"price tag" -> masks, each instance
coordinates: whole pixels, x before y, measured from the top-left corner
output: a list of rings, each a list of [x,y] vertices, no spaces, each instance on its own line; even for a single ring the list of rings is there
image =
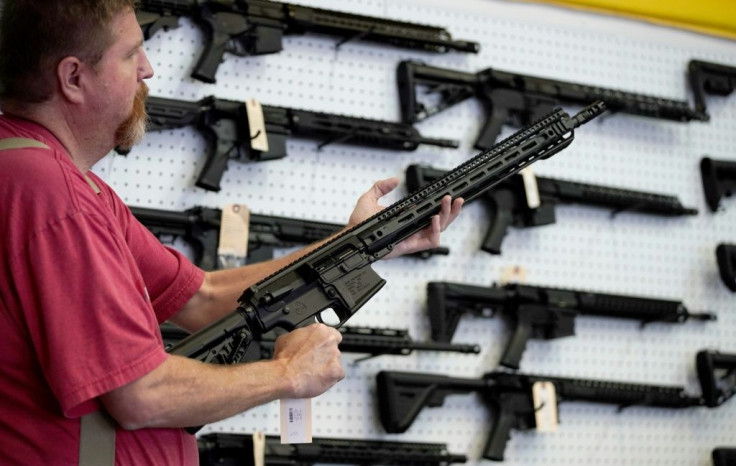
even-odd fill
[[[261,431],[256,431],[252,436],[253,447],[254,461],[253,466],[265,466],[265,434]]]
[[[228,268],[239,267],[245,264],[247,253],[249,233],[249,211],[246,205],[240,204],[228,204],[222,208],[218,248],[217,252],[218,256],[218,264],[219,268]]]
[[[500,281],[500,285],[505,285],[511,283],[526,283],[526,271],[524,267],[516,265],[516,266],[505,267],[502,271]]]
[[[557,430],[558,422],[557,403],[555,386],[553,383],[545,381],[538,381],[532,387],[532,394],[535,411],[535,418],[537,430],[541,432],[554,432]]]
[[[280,407],[281,444],[305,443],[312,443],[312,428],[311,399],[279,399]]]
[[[536,177],[532,170],[531,165],[526,167],[520,171],[524,185],[527,204],[529,208],[534,209],[540,207],[541,203],[539,191]]]
[[[250,99],[245,102],[251,141],[250,140],[251,149],[262,152],[268,152],[269,149],[264,116],[262,107],[259,101],[254,99]]]

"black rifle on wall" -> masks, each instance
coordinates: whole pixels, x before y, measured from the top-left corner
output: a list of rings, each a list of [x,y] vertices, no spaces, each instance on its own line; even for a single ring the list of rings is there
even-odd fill
[[[130,207],[132,214],[163,243],[171,243],[179,237],[193,249],[193,263],[205,270],[217,270],[222,265],[218,263],[218,249],[221,224],[221,209],[198,206],[182,211],[172,211],[139,207]],[[273,259],[275,249],[292,247],[309,244],[322,240],[344,228],[344,225],[316,221],[250,213],[248,234],[246,263],[250,264]],[[425,259],[435,255],[449,255],[449,248],[439,247],[408,255],[412,257]]]
[[[517,284],[487,287],[445,282],[428,282],[427,287],[427,309],[432,339],[439,342],[450,342],[462,316],[468,314],[480,317],[499,314],[512,322],[514,329],[499,364],[517,370],[528,339],[555,339],[574,335],[574,320],[579,315],[639,320],[644,324],[657,322],[662,323],[683,323],[689,319],[715,320],[716,316],[711,313],[690,313],[681,302],[675,301],[608,294]]]
[[[261,131],[250,127],[246,103],[208,96],[198,101],[186,101],[156,97],[149,97],[146,102],[146,109],[149,117],[148,131],[157,131],[194,125],[203,133],[208,145],[207,159],[196,181],[196,186],[213,191],[220,191],[220,181],[229,161],[233,160],[243,163],[276,160],[286,156],[286,139],[291,136],[322,140],[320,147],[335,143],[342,143],[374,148],[407,151],[414,151],[421,144],[453,148],[459,147],[457,141],[423,137],[409,124],[366,119],[326,113],[263,105],[262,110],[268,149],[253,149],[251,142]]]
[[[599,115],[605,108],[598,103],[571,117],[561,110],[556,111],[537,123],[517,133],[493,148],[467,161],[431,185],[400,200],[357,225],[329,240],[316,249],[245,290],[238,302],[238,309],[171,347],[169,353],[212,363],[227,364],[240,362],[252,339],[279,327],[288,331],[313,320],[334,322],[336,327],[341,326],[384,286],[385,282],[372,268],[373,263],[389,254],[398,243],[429,225],[433,216],[439,213],[443,197],[471,199],[539,159],[548,158],[569,146],[574,139],[574,129]]]
[[[450,377],[444,375],[403,372],[382,371],[378,373],[376,389],[380,419],[385,430],[390,433],[401,433],[407,430],[424,407],[440,407],[448,395],[478,392],[482,401],[492,410],[492,427],[482,457],[496,461],[503,461],[506,444],[512,429],[529,430],[538,427],[536,415],[547,403],[534,403],[533,392],[536,386],[547,387],[551,384],[554,388],[553,403],[568,401],[579,401],[619,405],[620,409],[633,406],[659,407],[664,408],[715,407],[725,402],[726,398],[721,398],[714,404],[705,404],[711,395],[705,392],[703,397],[688,394],[683,387],[649,385],[609,381],[567,378],[493,371],[478,379]],[[698,371],[705,371],[708,367],[699,367]],[[733,385],[728,390],[733,393]],[[696,364],[701,364],[700,358]]]
[[[561,180],[544,177],[537,177],[531,186],[520,173],[505,180],[486,193],[483,197],[490,210],[491,223],[481,245],[481,249],[492,254],[501,254],[501,245],[509,227],[526,228],[553,224],[556,220],[555,209],[558,204],[578,204],[611,209],[614,215],[623,212],[634,212],[644,214],[671,217],[697,214],[697,209],[684,207],[678,198],[674,196]],[[415,190],[441,177],[446,172],[429,166],[412,164],[406,168],[406,185],[409,190]],[[532,197],[539,202],[531,202]]]
[[[716,255],[720,276],[724,284],[732,291],[736,292],[736,244],[721,243],[716,248]]]
[[[313,438],[310,444],[282,444],[279,437],[238,434],[215,433],[202,435],[197,438],[200,466],[310,466],[317,463],[387,466],[446,466],[450,464],[467,462],[466,456],[447,452],[447,444],[435,443],[424,443],[357,439]],[[262,462],[255,462],[255,452],[262,451],[258,456]]]
[[[343,326],[338,329],[342,335],[342,340],[338,348],[342,352],[368,354],[369,356],[360,359],[355,362],[383,355],[400,355],[405,356],[411,354],[415,351],[440,351],[470,354],[480,354],[480,349],[479,345],[445,343],[432,341],[422,342],[413,340],[407,330],[401,329]],[[273,356],[276,338],[285,331],[277,329],[266,333],[251,342],[244,359],[249,361],[265,359],[269,359]],[[160,327],[165,346],[171,345],[187,337],[189,333],[174,325],[164,322]]]
[[[140,0],[136,14],[146,40],[153,36],[159,29],[173,29],[179,27],[179,17],[189,17],[205,32],[205,48],[192,73],[193,78],[209,83],[216,83],[215,75],[225,52],[240,56],[260,55],[281,52],[283,35],[298,35],[310,32],[335,36],[343,38],[339,45],[352,40],[363,40],[400,47],[442,53],[452,50],[477,53],[481,47],[476,42],[453,40],[449,32],[440,27],[398,21],[266,0]]]
[[[707,203],[712,212],[718,211],[721,199],[724,197],[729,197],[736,192],[736,161],[717,160],[707,157],[703,157],[700,162],[701,178],[702,183]]]
[[[603,101],[609,111],[681,122],[696,120],[707,121],[709,117],[706,111],[704,94],[728,95],[732,92],[736,81],[736,68],[718,64],[694,60],[689,63],[689,77],[695,102],[695,110],[687,102],[599,87],[532,76],[489,68],[476,73],[472,73],[430,66],[420,62],[408,60],[400,63],[397,69],[397,80],[402,117],[402,121],[409,123],[419,122],[467,99],[476,98],[484,105],[488,116],[474,145],[479,150],[490,148],[500,134],[503,124],[518,127],[525,125],[559,105],[574,105],[583,106],[598,100]]]

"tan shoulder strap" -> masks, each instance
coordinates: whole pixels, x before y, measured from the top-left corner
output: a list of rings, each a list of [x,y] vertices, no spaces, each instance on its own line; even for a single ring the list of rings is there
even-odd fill
[[[20,149],[27,148],[41,148],[50,149],[47,145],[39,141],[28,138],[15,137],[11,138],[0,139],[0,150]]]
[[[14,137],[10,138],[0,139],[0,151],[5,150],[32,148],[39,148],[50,149],[47,145],[39,141],[29,138]],[[96,194],[100,194],[101,190],[94,181],[85,174],[84,175],[85,179],[95,192]]]
[[[100,410],[81,417],[80,422],[80,435],[79,466],[114,466],[115,460],[115,423],[106,412]],[[15,137],[11,138],[0,139],[0,151],[5,150],[32,148],[39,148],[50,149],[47,145],[35,139]],[[99,193],[99,189],[92,180],[85,176],[89,184]]]
[[[79,466],[114,466],[115,462],[115,424],[113,419],[103,410],[99,410],[81,417],[80,433]]]

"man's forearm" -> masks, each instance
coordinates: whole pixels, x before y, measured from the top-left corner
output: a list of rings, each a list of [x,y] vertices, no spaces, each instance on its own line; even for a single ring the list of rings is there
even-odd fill
[[[315,324],[289,332],[275,340],[273,359],[243,364],[210,364],[171,354],[164,363],[140,378],[100,396],[104,406],[123,428],[128,430],[157,427],[193,427],[224,419],[259,405],[283,398],[310,398],[322,394],[345,376],[338,347],[342,337],[337,330],[322,324]]]
[[[156,427],[190,427],[224,419],[254,407],[289,395],[293,392],[292,379],[288,377],[286,368],[282,361],[271,360],[231,366],[206,364],[187,358],[172,355],[161,365],[146,375],[101,397],[106,409],[125,430]]]

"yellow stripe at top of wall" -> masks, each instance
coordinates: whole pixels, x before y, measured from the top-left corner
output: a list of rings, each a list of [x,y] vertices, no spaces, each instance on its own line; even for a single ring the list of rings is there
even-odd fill
[[[701,33],[736,39],[736,0],[605,0],[531,0],[538,2],[622,16],[669,26],[687,29]]]

